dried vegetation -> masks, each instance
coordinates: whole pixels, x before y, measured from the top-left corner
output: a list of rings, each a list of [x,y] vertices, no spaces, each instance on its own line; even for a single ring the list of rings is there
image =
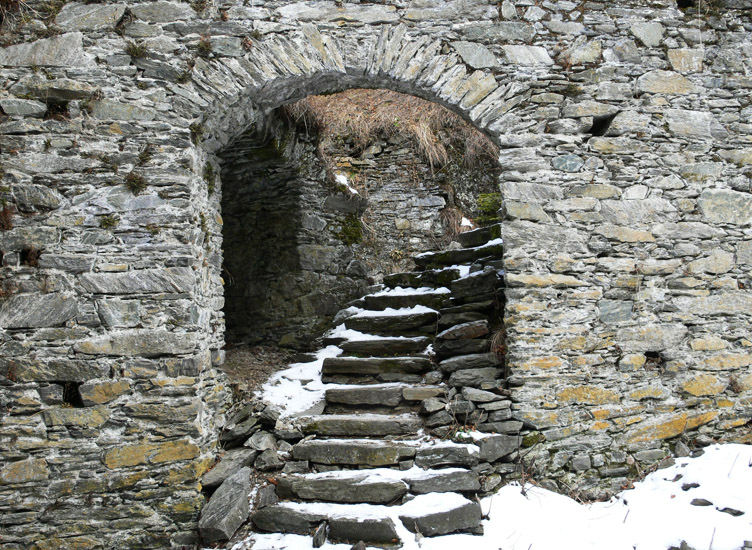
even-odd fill
[[[341,93],[323,96],[310,96],[283,108],[283,112],[298,125],[318,133],[321,138],[320,152],[326,158],[327,144],[341,142],[345,140],[351,141],[356,152],[361,152],[379,139],[401,137],[407,138],[413,142],[421,155],[433,169],[440,168],[449,162],[455,152],[461,156],[466,166],[474,166],[480,159],[498,159],[498,148],[490,139],[459,116],[439,104],[389,90],[353,89]]]

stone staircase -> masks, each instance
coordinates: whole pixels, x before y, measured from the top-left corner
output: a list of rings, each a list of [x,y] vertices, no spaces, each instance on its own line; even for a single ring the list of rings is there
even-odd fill
[[[297,439],[288,450],[283,470],[274,476],[275,494],[258,505],[251,518],[254,528],[261,532],[292,533],[314,537],[314,547],[326,540],[382,546],[398,546],[408,537],[434,536],[452,533],[482,533],[482,512],[478,497],[491,492],[512,470],[520,445],[522,422],[514,420],[500,356],[490,349],[493,332],[498,329],[502,301],[501,244],[498,225],[460,234],[461,248],[416,256],[418,271],[387,276],[381,289],[352,303],[335,318],[336,327],[324,340],[323,345],[336,345],[344,353],[324,359],[320,376],[327,386],[324,412],[291,419]]]

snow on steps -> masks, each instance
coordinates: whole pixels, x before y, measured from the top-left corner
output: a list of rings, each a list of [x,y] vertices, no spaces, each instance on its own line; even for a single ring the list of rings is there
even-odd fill
[[[291,533],[307,535],[314,531],[322,522],[326,522],[330,539],[353,543],[360,541],[379,544],[394,544],[416,532],[424,536],[433,536],[456,532],[482,533],[480,504],[455,493],[445,493],[439,500],[432,494],[420,495],[400,506],[389,506],[366,504],[337,504],[284,502],[263,508],[254,514],[253,522],[256,527],[265,531]]]

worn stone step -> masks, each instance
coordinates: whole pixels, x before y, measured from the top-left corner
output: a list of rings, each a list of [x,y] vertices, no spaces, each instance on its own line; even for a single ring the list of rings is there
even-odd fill
[[[386,337],[358,340],[346,340],[337,344],[345,353],[366,356],[387,357],[402,354],[413,354],[423,352],[431,342],[430,338],[423,336],[416,337],[398,337],[392,338]]]
[[[398,406],[421,401],[445,393],[448,389],[435,386],[419,386],[396,383],[398,384],[358,385],[330,389],[326,391],[326,403],[355,407],[380,406],[393,408]]]
[[[438,470],[423,470],[417,466],[405,471],[386,468],[377,468],[366,470],[344,470],[318,473],[285,475],[277,477],[277,495],[282,499],[317,500],[330,502],[351,503],[398,504],[398,500],[408,492],[415,494],[458,492],[472,493],[481,489],[478,474],[463,468],[449,468]]]
[[[347,329],[356,330],[361,332],[377,334],[398,335],[402,332],[409,331],[419,331],[423,328],[435,326],[439,316],[438,312],[424,306],[416,306],[412,308],[390,309],[379,311],[364,310],[344,320],[344,324]]]
[[[422,420],[415,415],[406,415],[392,416],[380,414],[361,413],[357,414],[321,415],[298,418],[297,422],[304,434],[315,434],[323,436],[338,436],[377,437],[391,435],[416,434],[422,427]]]
[[[459,268],[444,268],[446,269],[397,273],[384,276],[384,284],[388,287],[411,287],[415,288],[424,287],[431,287],[436,288],[448,286],[454,280],[460,277],[461,273]]]
[[[482,302],[494,297],[497,290],[503,282],[497,270],[491,267],[486,267],[481,270],[470,273],[468,276],[453,281],[450,286],[452,293],[453,302]]]
[[[394,521],[376,505],[357,505],[357,509],[348,509],[346,504],[322,506],[318,504],[284,502],[260,509],[252,517],[252,521],[256,528],[262,531],[310,535],[323,521],[327,522],[329,530],[328,536],[333,540],[355,543],[361,540],[368,543],[384,544],[399,543],[399,538]]]
[[[407,356],[405,357],[331,357],[324,359],[322,367],[322,375],[332,375],[336,374],[349,375],[376,375],[388,373],[421,374],[433,368],[433,363],[427,357],[415,357]]]
[[[395,524],[399,520],[410,533],[418,532],[423,536],[435,536],[458,532],[480,532],[481,512],[480,504],[455,493],[445,493],[438,502],[433,494],[420,495],[400,506],[391,507],[372,504],[329,504],[293,502],[283,502],[260,509],[251,517],[256,528],[263,531],[309,535],[323,522],[327,521],[330,540],[352,543],[360,541],[379,544],[401,543]]]
[[[440,309],[448,301],[450,294],[450,290],[444,286],[437,289],[426,287],[415,289],[403,289],[401,286],[396,288],[365,296],[364,301],[366,308],[372,310],[378,310],[408,308],[418,305],[425,306],[434,309]]]
[[[371,467],[390,466],[395,466],[404,461],[413,459],[420,444],[412,441],[408,442],[382,441],[362,439],[349,439],[321,440],[315,439],[301,442],[293,446],[292,455],[295,460],[306,460],[313,463],[329,465],[345,465]]]
[[[446,250],[438,252],[428,252],[412,257],[417,266],[425,269],[464,264],[469,264],[481,258],[490,257],[496,257],[501,258],[503,253],[503,245],[501,239],[495,239],[482,246],[470,248],[463,248],[451,250]]]
[[[457,239],[463,247],[468,248],[482,246],[490,241],[501,237],[501,224],[495,224],[490,226],[480,228],[458,234]]]

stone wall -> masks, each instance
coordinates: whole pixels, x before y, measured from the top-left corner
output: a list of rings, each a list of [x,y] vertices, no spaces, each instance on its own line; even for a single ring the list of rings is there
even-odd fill
[[[221,177],[209,193],[205,169],[227,146],[279,105],[305,96],[355,87],[384,87],[436,101],[459,113],[501,145],[508,368],[516,379],[515,412],[540,431],[535,464],[566,487],[605,487],[613,475],[624,476],[634,461],[654,462],[681,437],[748,439],[752,392],[750,324],[752,109],[750,103],[752,43],[749,0],[723,0],[711,14],[676,8],[674,1],[603,3],[485,1],[350,3],[266,1],[247,6],[238,0],[196,11],[186,2],[67,3],[53,21],[32,21],[19,30],[20,43],[0,49],[2,123],[2,286],[0,362],[0,523],[3,548],[72,545],[93,549],[116,541],[134,549],[189,542],[201,500],[196,481],[212,456],[225,392],[221,372],[223,329]]]

